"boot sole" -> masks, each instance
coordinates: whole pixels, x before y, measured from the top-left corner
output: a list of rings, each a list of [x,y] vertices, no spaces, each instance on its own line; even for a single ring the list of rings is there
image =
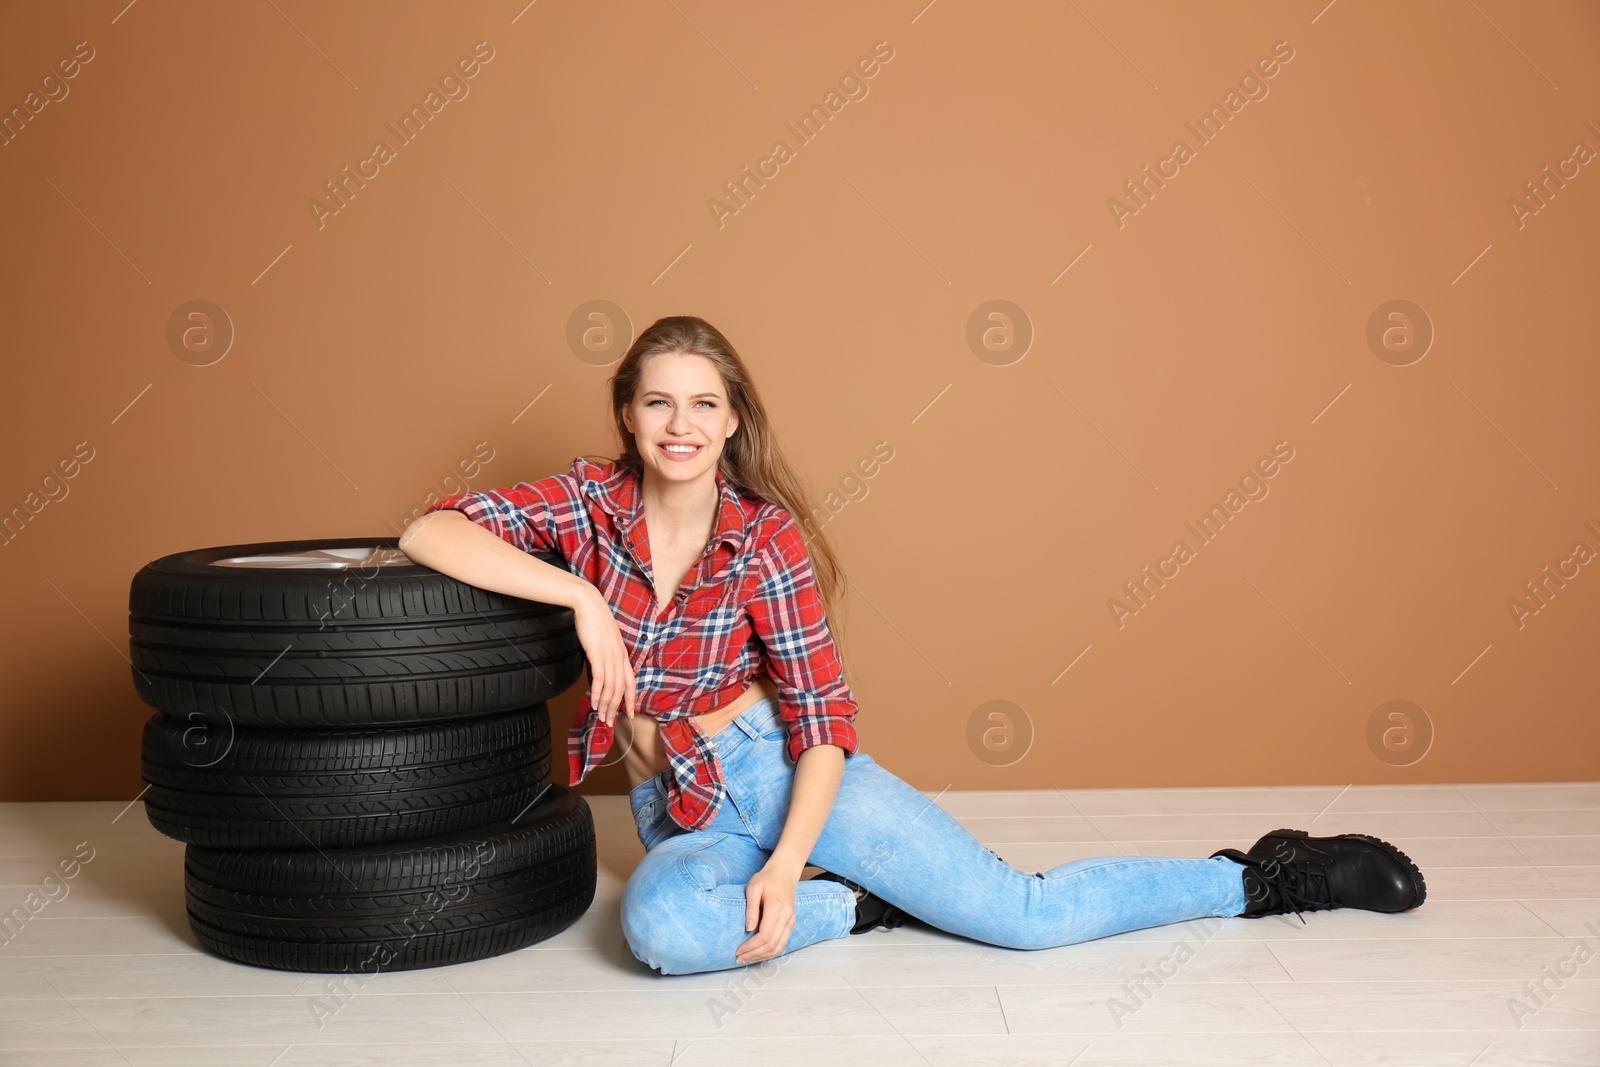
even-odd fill
[[[1354,838],[1369,842],[1378,846],[1399,863],[1408,873],[1416,889],[1416,901],[1407,908],[1399,909],[1400,912],[1412,910],[1425,902],[1427,894],[1426,882],[1421,870],[1408,855],[1391,843],[1370,835],[1354,833],[1329,836]],[[1280,836],[1303,841],[1312,836],[1309,832],[1290,829],[1279,829],[1262,836],[1266,838]]]

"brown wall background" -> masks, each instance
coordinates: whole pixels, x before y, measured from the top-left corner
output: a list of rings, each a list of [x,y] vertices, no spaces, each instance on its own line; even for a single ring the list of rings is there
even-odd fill
[[[0,791],[6,799],[133,799],[143,719],[125,658],[128,581],[150,559],[186,548],[267,540],[393,534],[487,441],[473,489],[564,471],[576,454],[613,454],[603,384],[632,334],[663,314],[698,313],[720,326],[751,364],[787,449],[818,490],[853,583],[842,622],[864,749],[923,790],[1589,779],[1595,769],[1600,523],[1593,318],[1600,197],[1599,10],[1586,3],[1108,3],[833,2],[781,8],[708,2],[234,3],[111,0],[0,11],[0,107],[25,109],[0,151],[4,348],[0,507],[28,512],[1,547]],[[388,130],[479,43],[494,53],[408,144]],[[788,129],[880,43],[891,52],[808,144]],[[168,322],[194,300],[214,302],[234,331],[227,351],[168,342]],[[1182,539],[1194,555],[1121,626],[1107,604]],[[308,206],[382,138],[395,155],[330,218]],[[720,225],[708,203],[783,140],[793,156]],[[626,313],[610,350],[570,345],[569,326],[600,299]],[[1141,204],[1124,191],[1181,139],[1194,154]],[[1239,509],[1209,544],[1185,528],[1216,504]],[[1293,455],[1245,490],[1226,497],[1275,445]],[[1215,104],[1228,121],[1207,144],[1190,130]],[[879,441],[894,452],[868,479],[850,476]],[[576,686],[551,706],[561,737],[577,700]],[[601,793],[626,787],[614,765],[585,785]],[[84,441],[74,478],[44,481]],[[973,318],[1011,333],[969,344]],[[45,80],[86,40],[74,77]],[[1015,306],[1007,321],[982,317],[991,300]],[[1279,48],[1272,77],[1245,78]]]

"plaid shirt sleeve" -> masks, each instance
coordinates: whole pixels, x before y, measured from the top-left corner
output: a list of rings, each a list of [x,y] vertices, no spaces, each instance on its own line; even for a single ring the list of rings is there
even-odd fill
[[[825,624],[825,611],[799,527],[791,513],[787,513],[764,553],[760,584],[747,606],[753,630],[767,651],[768,671],[779,689],[778,705],[787,729],[786,750],[791,761],[797,761],[802,750],[821,744],[839,745],[850,756],[859,749],[853,720],[859,708],[844,678],[841,659]]]
[[[570,472],[534,481],[523,481],[509,488],[467,492],[448,497],[430,505],[425,513],[443,510],[459,510],[471,521],[490,530],[509,543],[525,552],[553,553],[571,561],[576,546],[575,537],[584,515],[578,482]]]

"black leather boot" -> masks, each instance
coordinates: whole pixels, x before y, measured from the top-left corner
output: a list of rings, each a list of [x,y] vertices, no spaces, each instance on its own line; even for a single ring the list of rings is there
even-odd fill
[[[1374,837],[1355,833],[1313,838],[1305,831],[1280,829],[1263,836],[1247,853],[1223,848],[1211,856],[1224,856],[1243,865],[1242,877],[1248,902],[1240,917],[1252,918],[1293,912],[1305,923],[1301,912],[1349,907],[1388,913],[1402,912],[1420,906],[1426,898],[1425,878],[1410,858],[1393,845]]]
[[[832,880],[845,885],[857,894],[856,922],[850,931],[851,934],[861,934],[883,926],[887,928],[898,928],[909,918],[907,914],[843,876],[831,872],[823,871],[814,877],[819,880]]]

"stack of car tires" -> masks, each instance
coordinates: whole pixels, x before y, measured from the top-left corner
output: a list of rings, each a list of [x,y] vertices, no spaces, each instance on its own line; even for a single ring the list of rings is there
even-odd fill
[[[408,560],[388,538],[234,545],[179,553],[152,562],[135,576],[130,590],[130,644],[135,688],[156,713],[144,726],[142,762],[147,816],[158,831],[186,843],[185,892],[189,925],[202,946],[242,963],[307,972],[400,970],[482,959],[542,941],[569,927],[593,902],[597,872],[593,818],[583,799],[550,779],[551,735],[545,701],[577,681],[585,664],[570,610],[471,587]]]

